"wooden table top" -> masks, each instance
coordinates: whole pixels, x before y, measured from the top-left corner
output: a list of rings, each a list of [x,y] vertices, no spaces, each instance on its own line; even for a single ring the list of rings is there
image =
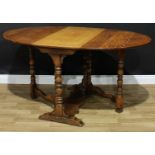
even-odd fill
[[[34,27],[15,29],[7,31],[2,35],[5,39],[19,44],[28,45],[39,47],[54,48],[68,49],[89,50],[112,50],[125,49],[145,45],[151,42],[151,38],[145,35],[133,32],[117,30],[113,29],[95,28],[82,27],[60,26],[52,26],[48,27]]]

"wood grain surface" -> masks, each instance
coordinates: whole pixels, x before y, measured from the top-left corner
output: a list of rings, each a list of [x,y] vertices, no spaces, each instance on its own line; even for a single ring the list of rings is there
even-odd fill
[[[29,95],[29,85],[2,85],[1,83],[0,88],[0,131],[41,131],[60,132],[71,131],[69,132],[78,131],[80,132],[85,131],[87,132],[92,131],[98,132],[107,131],[151,131],[155,132],[155,85],[124,85],[125,102],[126,108],[124,112],[120,114],[116,113],[113,109],[115,105],[108,99],[103,98],[94,96],[84,101],[85,104],[78,115],[79,118],[83,119],[85,123],[85,127],[79,127],[62,124],[54,122],[43,121],[38,119],[39,115],[52,110],[51,109],[50,103],[40,98],[36,100],[32,100]],[[50,85],[40,85],[40,87],[50,94],[54,91],[54,87]],[[111,93],[114,93],[116,87],[111,85],[107,85],[103,87],[101,85],[100,87]],[[68,93],[68,87],[66,87],[66,96]]]
[[[89,50],[114,50],[130,48],[145,45],[151,42],[151,38],[145,35],[133,32],[125,31],[111,29],[97,28],[79,27],[75,27],[65,26],[67,27],[59,26],[52,26],[50,27],[34,27],[9,30],[3,34],[3,37],[8,40],[17,43],[26,45],[30,45],[39,47],[54,48],[71,49],[75,49],[82,50],[80,49]]]

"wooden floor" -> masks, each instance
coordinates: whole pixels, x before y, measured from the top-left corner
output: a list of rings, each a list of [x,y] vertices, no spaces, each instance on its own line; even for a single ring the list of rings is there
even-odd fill
[[[38,116],[44,113],[52,110],[50,105],[51,104],[39,98],[40,99],[35,100],[31,100],[29,96],[29,85],[0,85],[0,131],[59,131],[68,131],[72,132],[77,131],[130,131],[155,131],[155,85],[129,85],[124,87],[124,90],[126,106],[124,112],[120,114],[117,113],[113,110],[114,106],[112,102],[108,100],[93,96],[84,101],[85,104],[80,111],[78,117],[82,119],[85,123],[85,127],[77,127],[61,124],[59,123],[42,121],[38,119]],[[40,87],[47,92],[52,92],[53,90],[52,86],[48,85],[41,85]],[[114,92],[116,87],[112,86],[104,86],[104,89],[109,92]],[[65,88],[68,90],[68,87]]]

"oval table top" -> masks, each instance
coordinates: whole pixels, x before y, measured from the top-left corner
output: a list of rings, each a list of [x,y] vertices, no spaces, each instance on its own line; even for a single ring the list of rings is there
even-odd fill
[[[15,29],[6,31],[3,35],[5,39],[19,44],[28,45],[39,47],[54,48],[68,49],[87,50],[114,50],[125,49],[145,45],[151,42],[151,38],[145,35],[133,32],[117,30],[113,29],[95,28],[82,27],[62,26],[50,26],[46,27],[32,27]]]

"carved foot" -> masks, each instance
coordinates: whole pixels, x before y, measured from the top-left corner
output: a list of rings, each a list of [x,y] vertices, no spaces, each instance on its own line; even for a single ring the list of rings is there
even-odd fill
[[[84,126],[84,123],[79,119],[75,117],[70,117],[66,115],[67,116],[57,116],[52,113],[54,112],[48,112],[50,113],[46,113],[40,116],[39,119],[43,120],[52,121],[56,122],[61,123],[72,125],[81,127]]]

